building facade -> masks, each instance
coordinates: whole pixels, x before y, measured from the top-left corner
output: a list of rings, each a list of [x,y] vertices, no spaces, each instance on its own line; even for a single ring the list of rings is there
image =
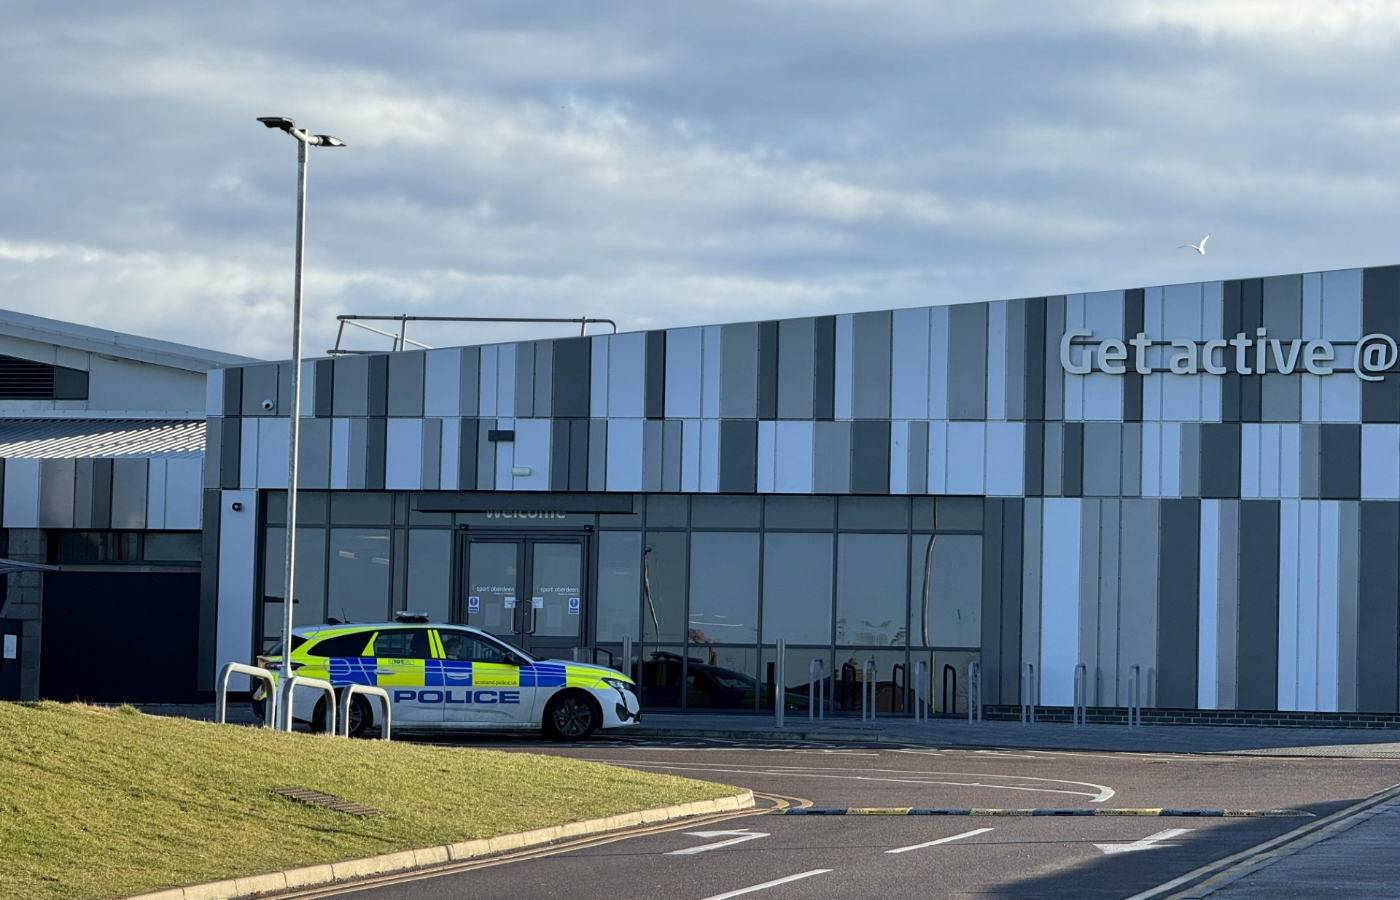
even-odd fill
[[[980,660],[987,703],[1018,703],[1026,663],[1033,663],[1038,703],[1070,705],[1076,665],[1085,665],[1089,706],[1124,706],[1130,667],[1138,666],[1147,708],[1396,713],[1400,586],[1400,268],[1385,267],[878,312],[314,360],[303,367],[297,622],[381,619],[402,608],[477,625],[552,656],[581,646],[605,661],[631,636],[648,707],[761,708],[769,703],[774,642],[786,640],[789,691],[820,678],[837,708],[852,708],[871,662],[881,711],[912,711],[914,682],[935,712],[964,710],[967,661]],[[205,479],[206,593],[218,606],[201,678],[270,644],[281,619],[289,366],[267,363],[211,371]]]

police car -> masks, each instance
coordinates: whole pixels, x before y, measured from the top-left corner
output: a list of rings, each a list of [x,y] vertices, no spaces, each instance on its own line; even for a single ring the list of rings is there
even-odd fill
[[[425,616],[410,613],[389,624],[331,624],[293,629],[290,664],[296,675],[326,680],[338,688],[351,684],[375,685],[390,693],[394,732],[436,732],[481,729],[540,730],[557,741],[583,741],[599,728],[613,728],[640,722],[639,702],[634,681],[623,673],[600,666],[537,658],[470,626],[428,623]],[[294,705],[294,718],[324,728],[326,697],[312,690],[299,690]],[[356,694],[350,706],[350,734],[357,737],[371,726],[378,701]],[[284,662],[280,645],[258,660],[259,665],[278,674]],[[265,687],[253,694],[254,711],[261,717]]]

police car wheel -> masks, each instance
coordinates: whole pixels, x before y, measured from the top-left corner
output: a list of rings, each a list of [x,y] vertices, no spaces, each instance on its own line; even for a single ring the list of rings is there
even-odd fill
[[[567,742],[580,741],[589,737],[601,725],[601,712],[591,697],[581,692],[566,692],[555,695],[547,704],[542,725],[547,735],[553,740]]]
[[[361,737],[373,722],[373,714],[368,700],[362,695],[356,694],[352,700],[349,712],[349,736],[353,738]]]

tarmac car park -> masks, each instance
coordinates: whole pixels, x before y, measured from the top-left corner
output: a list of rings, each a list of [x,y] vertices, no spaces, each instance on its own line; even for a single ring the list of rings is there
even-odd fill
[[[296,675],[329,681],[337,690],[351,684],[379,686],[390,694],[393,731],[442,733],[478,729],[501,730],[539,730],[558,741],[586,740],[595,730],[620,727],[640,721],[639,702],[632,678],[602,666],[536,658],[473,627],[408,620],[387,623],[330,624],[293,629],[290,664]],[[325,696],[304,690],[294,699],[294,718],[320,730],[326,721]],[[350,708],[350,734],[355,737],[371,727],[378,704],[356,694]],[[278,674],[282,668],[281,646],[258,658],[258,664]],[[262,717],[264,688],[253,694],[254,712]]]

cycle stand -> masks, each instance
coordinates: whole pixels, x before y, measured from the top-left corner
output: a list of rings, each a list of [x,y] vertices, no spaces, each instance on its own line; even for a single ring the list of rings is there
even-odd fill
[[[391,700],[387,691],[379,687],[355,684],[351,684],[344,687],[339,704],[339,722],[341,726],[340,734],[348,738],[350,729],[350,708],[353,696],[358,694],[376,696],[380,701],[380,705],[383,716],[383,724],[381,730],[381,739],[387,741],[391,740]]]

